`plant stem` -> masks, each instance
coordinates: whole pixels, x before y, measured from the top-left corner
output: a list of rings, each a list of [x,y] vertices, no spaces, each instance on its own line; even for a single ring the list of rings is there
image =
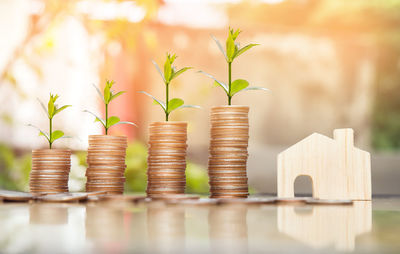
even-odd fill
[[[165,111],[166,115],[166,120],[168,123],[169,117],[168,107],[169,101],[169,83],[166,83],[166,113]]]
[[[232,100],[231,91],[231,64],[233,63],[229,62],[228,63],[228,72],[229,84],[228,82],[229,86],[228,102],[228,105],[231,105],[231,98]]]
[[[108,135],[108,126],[107,128],[108,124],[108,104],[105,104],[105,125],[106,123],[105,130],[105,134]]]
[[[49,127],[49,140],[50,138],[49,145],[50,149],[52,149],[52,118],[49,118],[49,124],[50,122]]]

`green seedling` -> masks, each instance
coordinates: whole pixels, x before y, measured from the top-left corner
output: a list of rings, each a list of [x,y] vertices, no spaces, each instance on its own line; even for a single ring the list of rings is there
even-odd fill
[[[152,61],[163,80],[165,85],[166,96],[166,100],[165,102],[156,98],[147,92],[141,91],[140,92],[152,98],[155,104],[157,104],[161,106],[165,114],[165,120],[168,121],[170,113],[175,110],[183,108],[200,108],[199,106],[189,105],[184,105],[184,101],[179,98],[175,98],[169,99],[169,87],[172,80],[176,78],[187,70],[192,69],[192,67],[185,67],[179,70],[177,70],[173,63],[177,57],[175,54],[171,56],[168,52],[164,66],[164,72],[162,72],[160,68],[156,62]]]
[[[71,106],[72,105],[65,105],[60,107],[56,104],[56,100],[60,97],[58,95],[54,95],[50,93],[50,98],[49,100],[47,110],[44,104],[40,101],[39,101],[43,109],[47,115],[49,119],[49,133],[46,132],[33,125],[29,124],[29,126],[36,128],[39,132],[39,135],[45,137],[49,143],[49,148],[52,149],[52,145],[55,140],[65,137],[63,131],[59,130],[54,130],[53,132],[53,122],[52,122],[55,115],[56,115],[65,109]]]
[[[228,105],[231,105],[232,97],[239,92],[243,91],[254,90],[263,90],[268,91],[269,89],[263,87],[249,86],[249,82],[243,79],[239,79],[232,81],[232,64],[235,59],[242,54],[253,47],[260,44],[249,44],[243,47],[240,47],[239,43],[236,42],[236,40],[241,31],[239,29],[235,31],[234,29],[229,28],[229,32],[228,37],[226,41],[226,47],[225,51],[218,39],[211,35],[212,38],[216,43],[218,47],[223,54],[228,65],[228,85],[218,80],[214,77],[206,72],[200,71],[199,72],[213,79],[215,85],[222,87],[227,95],[228,99]]]
[[[105,119],[102,118],[91,112],[87,110],[83,111],[92,114],[95,118],[95,122],[100,122],[103,126],[105,129],[105,134],[108,135],[108,131],[110,127],[120,124],[127,124],[135,126],[137,126],[137,125],[131,122],[125,121],[120,121],[120,118],[116,116],[108,116],[108,109],[110,102],[116,98],[126,92],[124,91],[116,92],[116,93],[112,90],[112,86],[116,83],[112,81],[107,80],[106,83],[103,94],[101,92],[99,88],[95,85],[93,85],[96,89],[97,93],[104,103],[105,107]]]

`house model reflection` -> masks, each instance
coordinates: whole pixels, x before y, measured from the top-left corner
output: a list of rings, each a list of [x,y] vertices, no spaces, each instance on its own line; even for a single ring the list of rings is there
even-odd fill
[[[279,232],[283,233],[308,246],[318,249],[331,247],[341,251],[350,251],[354,250],[356,237],[364,233],[371,231],[372,225],[372,208],[371,201],[355,201],[353,205],[337,206],[316,206],[310,207],[279,206],[277,219]],[[311,209],[309,211],[301,209]]]
[[[278,168],[277,177],[278,197],[294,197],[294,182],[297,177],[303,175],[310,176],[312,180],[313,197],[324,199],[341,199],[364,200],[371,200],[371,177],[370,154],[355,147],[353,141],[353,129],[334,129],[334,139],[333,139],[317,133],[311,135],[284,151],[278,155]]]

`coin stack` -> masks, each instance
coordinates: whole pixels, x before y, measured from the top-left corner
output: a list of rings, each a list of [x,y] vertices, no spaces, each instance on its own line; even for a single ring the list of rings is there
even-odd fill
[[[249,129],[248,116],[249,108],[246,106],[221,106],[211,108],[211,138],[209,151],[210,153],[208,167],[210,190],[210,198],[246,198],[248,195],[248,181],[246,171],[246,167],[248,154],[247,150],[249,135]]]
[[[71,150],[51,149],[44,149],[40,150],[32,150],[32,169],[30,173],[30,193],[57,193],[68,192],[68,183],[71,161]]]
[[[164,195],[175,194],[183,194],[185,190],[186,180],[185,174],[186,164],[186,150],[187,146],[186,142],[187,138],[187,122],[155,122],[150,125],[149,134],[150,134],[149,141],[148,169],[147,174],[148,178],[147,191],[147,196],[152,198],[161,197]]]
[[[89,138],[89,144],[87,160],[88,166],[86,173],[87,180],[86,185],[86,192],[105,191],[109,194],[122,194],[124,190],[125,177],[124,174],[126,166],[125,162],[127,143],[127,138],[124,136],[92,135]]]

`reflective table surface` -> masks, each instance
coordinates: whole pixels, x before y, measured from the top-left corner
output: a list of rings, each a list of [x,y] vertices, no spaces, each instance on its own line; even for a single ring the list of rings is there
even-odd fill
[[[371,202],[356,202],[352,205],[258,205],[226,204],[222,205],[168,204],[162,202],[138,203],[118,201],[79,203],[0,203],[0,253],[206,253],[334,253],[400,253],[400,198],[376,198]]]

